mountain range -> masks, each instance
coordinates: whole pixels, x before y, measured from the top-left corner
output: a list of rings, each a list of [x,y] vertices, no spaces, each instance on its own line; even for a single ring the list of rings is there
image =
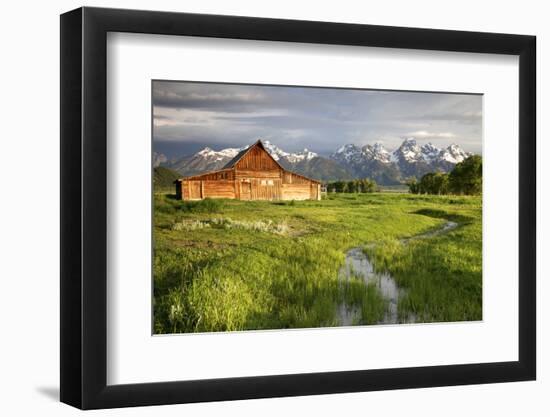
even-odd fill
[[[413,177],[420,178],[426,173],[435,171],[448,172],[453,169],[455,165],[471,155],[454,143],[443,149],[437,147],[430,143],[419,145],[413,137],[404,140],[398,148],[392,152],[388,151],[381,143],[369,144],[362,147],[351,144],[344,145],[331,155],[331,159],[337,161],[351,172],[354,177],[361,178],[367,177],[373,179],[380,184],[388,185],[402,183],[406,178]]]
[[[295,153],[287,152],[268,141],[261,141],[269,153],[285,168],[309,177],[327,181],[357,178],[370,178],[382,185],[390,185],[403,183],[406,178],[413,177],[419,178],[426,173],[435,171],[448,172],[453,169],[455,165],[471,155],[454,143],[442,149],[430,144],[419,145],[414,138],[408,138],[395,150],[390,152],[380,143],[368,144],[362,147],[352,144],[343,145],[327,158],[307,149]],[[183,176],[195,175],[203,172],[220,169],[246,147],[240,148],[228,148],[217,151],[207,147],[197,153],[170,161],[163,154],[153,153],[153,166],[165,166],[178,172]]]

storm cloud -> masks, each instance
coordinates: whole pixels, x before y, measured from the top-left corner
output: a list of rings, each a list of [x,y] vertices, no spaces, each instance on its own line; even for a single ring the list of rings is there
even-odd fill
[[[381,141],[388,149],[394,149],[407,137],[415,137],[419,143],[431,142],[441,148],[454,142],[468,151],[481,153],[482,141],[482,95],[323,88],[162,81],[154,81],[152,94],[153,100],[153,136],[155,148],[178,149],[179,153],[193,152],[200,147],[209,146],[215,149],[227,147],[240,147],[251,143],[259,138],[270,141],[287,151],[296,151],[307,148],[326,156],[347,142],[362,145]]]

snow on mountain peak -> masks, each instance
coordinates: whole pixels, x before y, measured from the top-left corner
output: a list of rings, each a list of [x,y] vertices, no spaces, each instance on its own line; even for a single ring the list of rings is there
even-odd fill
[[[269,141],[261,141],[265,148],[275,160],[279,161],[280,159],[284,159],[291,163],[299,162],[305,160],[310,160],[318,156],[318,154],[309,150],[306,148],[302,151],[295,153],[286,152]],[[216,161],[220,161],[233,158],[240,152],[248,148],[250,146],[246,146],[241,148],[227,148],[216,151],[208,147],[207,147],[196,153],[196,155],[205,159]]]
[[[392,156],[392,160],[397,161],[403,160],[410,163],[419,161],[423,159],[421,147],[417,145],[417,141],[413,138],[406,138],[403,142],[399,148],[393,152]]]
[[[262,143],[266,149],[274,159],[278,161],[280,158],[284,158],[288,156],[289,154],[270,142],[271,141],[265,140],[267,141],[262,141]]]
[[[211,148],[207,147],[206,147],[197,153],[200,155],[207,156],[211,153],[214,152]]]
[[[423,157],[425,161],[430,162],[434,161],[437,158],[441,151],[441,149],[437,147],[430,143],[428,143],[421,146],[421,152]]]
[[[359,149],[356,145],[352,144],[346,144],[342,146],[335,152],[338,153],[348,153],[351,151],[358,151]]]
[[[446,148],[442,150],[439,155],[440,159],[451,163],[456,164],[461,162],[472,154],[467,152],[466,152],[456,144],[453,143]]]
[[[381,142],[375,142],[374,146],[373,144],[373,149],[378,152],[383,153],[389,153],[385,148]]]
[[[304,150],[300,152],[296,153],[293,153],[287,156],[287,160],[288,158],[290,162],[294,162],[291,160],[293,159],[297,161],[306,160],[310,160],[316,157],[318,157],[318,154],[309,150],[305,147]]]
[[[355,160],[359,158],[362,152],[361,148],[353,144],[345,144],[338,149],[332,156],[333,159],[339,160],[343,160],[349,162]]]
[[[239,152],[246,148],[229,148],[223,149],[219,151],[215,151],[209,147],[205,147],[205,148],[195,154],[209,160],[221,161],[227,158],[232,158],[236,156]]]
[[[403,140],[399,148],[392,152],[388,151],[380,141],[360,147],[354,144],[346,144],[340,147],[329,157],[346,165],[361,166],[375,161],[388,166],[396,165],[401,170],[411,170],[407,167],[419,164],[426,166],[446,169],[450,166],[455,165],[468,157],[471,153],[466,152],[458,145],[454,143],[442,149],[430,143],[419,145],[415,138],[410,137]],[[296,164],[307,161],[320,156],[306,147],[302,151],[291,153],[283,150],[267,140],[261,142],[265,148],[275,160]],[[195,155],[211,163],[218,162],[227,162],[249,146],[239,148],[227,148],[216,151],[207,146]]]
[[[318,156],[318,154],[314,152],[310,151],[306,148],[302,151],[294,153],[290,153],[283,150],[270,142],[271,141],[265,140],[267,141],[262,141],[262,143],[266,149],[271,155],[275,160],[285,159],[289,162],[294,163],[304,160],[309,160],[314,158]]]
[[[383,163],[391,163],[391,157],[390,152],[388,152],[380,142],[377,142],[372,145],[369,144],[364,146],[362,149],[362,153],[367,160],[375,160],[379,161]]]
[[[392,184],[401,182],[405,178],[412,176],[419,178],[426,173],[437,171],[449,172],[457,164],[473,154],[464,151],[458,144],[452,144],[441,149],[430,143],[418,144],[415,138],[406,138],[395,151],[388,151],[380,141],[365,145],[357,145],[349,143],[339,147],[330,157],[331,161],[305,147],[302,151],[291,153],[283,150],[267,140],[262,142],[266,150],[277,160],[287,168],[303,174],[325,179],[348,178],[372,178],[383,184]],[[156,167],[162,163],[184,175],[189,175],[221,169],[241,152],[247,149],[250,145],[240,148],[228,148],[217,150],[207,147],[192,155],[185,156],[180,159],[167,162],[164,155],[154,154],[154,163]],[[320,163],[316,164],[314,158],[319,158]]]
[[[408,163],[425,162],[429,164],[436,163],[447,162],[452,164],[456,164],[462,161],[471,155],[454,143],[443,149],[438,148],[431,143],[427,143],[419,146],[414,138],[406,138],[399,148],[392,153],[392,161],[397,163],[402,162]]]
[[[438,151],[441,150],[435,146],[431,143],[428,143],[421,146],[421,149],[427,152],[431,152]]]

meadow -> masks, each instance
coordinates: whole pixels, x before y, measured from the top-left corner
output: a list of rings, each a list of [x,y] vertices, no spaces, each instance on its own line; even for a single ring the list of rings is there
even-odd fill
[[[376,270],[390,273],[403,291],[398,304],[398,320],[405,323],[412,317],[418,322],[482,320],[482,213],[481,196],[442,196],[399,193],[339,194],[330,193],[320,201],[242,201],[228,200],[178,201],[168,192],[156,192],[154,196],[154,334],[341,326],[338,314],[339,307],[343,304],[355,306],[360,313],[353,325],[379,324],[388,308],[388,302],[377,287],[357,277],[342,281],[338,274],[344,264],[346,251],[355,247],[363,248]],[[448,232],[421,238],[415,237],[440,228],[450,220],[459,225]]]

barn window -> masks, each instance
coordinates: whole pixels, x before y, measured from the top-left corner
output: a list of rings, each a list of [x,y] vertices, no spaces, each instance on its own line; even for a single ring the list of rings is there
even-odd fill
[[[273,184],[273,180],[268,180],[267,183],[267,185],[272,186],[273,186],[274,182]]]
[[[267,181],[265,180],[261,180],[261,185],[263,186],[267,185]]]

